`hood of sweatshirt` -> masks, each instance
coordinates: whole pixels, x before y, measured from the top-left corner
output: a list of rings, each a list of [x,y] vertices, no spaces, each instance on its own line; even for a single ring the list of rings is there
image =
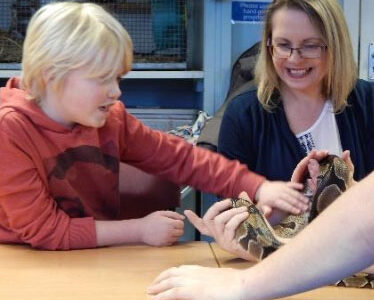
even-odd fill
[[[26,99],[26,93],[20,86],[20,79],[15,77],[10,79],[9,79],[5,87],[0,88],[0,118],[3,118],[5,111],[15,111],[20,113],[28,117],[31,121],[39,126],[52,131],[61,132],[70,132],[73,130],[60,124],[49,118],[35,102]]]

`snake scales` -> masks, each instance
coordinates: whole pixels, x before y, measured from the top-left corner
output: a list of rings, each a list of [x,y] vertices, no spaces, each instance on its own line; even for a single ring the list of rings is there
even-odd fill
[[[285,218],[277,225],[272,227],[263,215],[249,199],[240,198],[232,199],[233,207],[237,207],[246,206],[250,215],[246,220],[242,222],[236,230],[236,239],[243,248],[251,254],[255,260],[261,260],[281,246],[298,233],[341,194],[346,190],[350,181],[350,171],[344,161],[338,157],[333,155],[329,155],[319,162],[318,168],[314,180],[315,185],[313,191],[313,179],[308,179],[305,185],[304,193],[310,198],[310,208],[307,212],[300,215],[290,215]],[[334,284],[338,286],[366,288],[374,288],[374,274],[361,273],[357,273]],[[309,175],[314,171],[309,169]]]

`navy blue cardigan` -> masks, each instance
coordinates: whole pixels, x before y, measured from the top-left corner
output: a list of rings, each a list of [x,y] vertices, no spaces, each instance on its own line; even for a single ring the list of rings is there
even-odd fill
[[[231,159],[237,159],[247,165],[249,169],[262,175],[271,180],[290,180],[293,171],[297,164],[306,154],[290,129],[281,103],[271,112],[265,111],[259,103],[255,88],[238,96],[230,103],[225,112],[221,125],[218,144],[218,152]],[[364,177],[374,169],[374,84],[359,79],[348,98],[348,105],[343,112],[336,114],[336,118],[343,150],[350,150],[355,169],[354,178],[358,180]]]

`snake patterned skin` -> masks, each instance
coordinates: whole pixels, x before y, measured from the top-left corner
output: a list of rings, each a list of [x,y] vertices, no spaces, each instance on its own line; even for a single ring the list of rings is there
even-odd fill
[[[235,237],[238,242],[252,257],[256,261],[261,260],[289,241],[293,237],[304,228],[342,193],[347,189],[352,179],[349,168],[342,159],[334,155],[329,155],[319,162],[319,173],[317,179],[316,193],[312,194],[308,189],[308,184],[305,184],[304,194],[310,197],[310,208],[307,212],[300,215],[290,215],[285,218],[277,225],[273,228],[258,208],[253,204],[249,198],[239,198],[231,199],[233,207],[237,207],[246,206],[250,216],[237,227]],[[358,273],[341,280],[334,285],[338,286],[364,288],[374,288],[374,274]]]

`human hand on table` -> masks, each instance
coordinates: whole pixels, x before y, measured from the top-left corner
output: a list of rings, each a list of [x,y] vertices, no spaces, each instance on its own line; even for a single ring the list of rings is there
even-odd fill
[[[141,219],[141,229],[140,227],[141,240],[145,243],[149,245],[156,246],[165,246],[170,245],[176,242],[181,235],[182,237],[184,230],[184,216],[176,212],[172,211],[157,211],[148,215]]]
[[[226,268],[211,268],[196,266],[186,265],[183,266],[171,268],[161,273],[152,283],[147,290],[147,294],[152,295],[151,300],[199,300],[237,300],[244,299],[242,294],[245,289],[243,288],[244,284],[245,274],[243,270],[238,270]]]

